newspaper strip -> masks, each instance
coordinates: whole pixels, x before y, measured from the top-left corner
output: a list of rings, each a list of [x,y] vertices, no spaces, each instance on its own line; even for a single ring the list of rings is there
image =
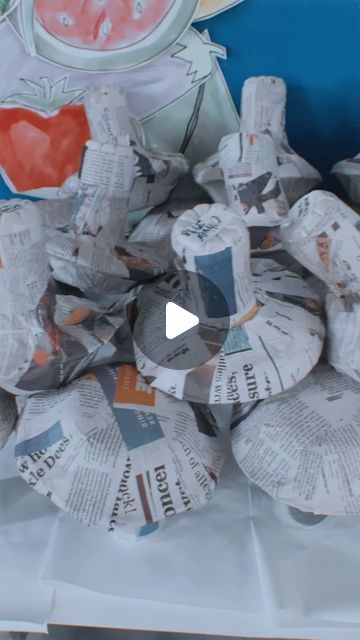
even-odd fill
[[[269,76],[262,76],[248,78],[243,85],[241,100],[241,119],[240,134],[269,134],[273,141],[278,166],[277,170],[279,181],[290,207],[301,197],[317,186],[322,180],[320,173],[290,147],[285,130],[286,94],[286,85],[281,78]],[[196,182],[202,185],[215,201],[230,205],[226,191],[219,155],[218,153],[195,166],[194,175]]]
[[[360,293],[360,275],[359,266],[360,244],[360,220],[357,214],[334,195],[325,191],[315,191],[303,198],[290,210],[288,218],[281,226],[281,236],[284,244],[284,248],[310,271],[326,284],[333,293],[338,296],[350,296],[357,297]]]
[[[210,280],[224,295],[226,302],[227,323],[230,317],[230,326],[239,325],[257,313],[257,305],[252,284],[250,269],[250,247],[249,234],[245,225],[235,212],[230,208],[220,204],[202,204],[186,211],[177,219],[172,229],[171,240],[173,249],[176,254],[176,262],[178,269],[191,271]],[[190,282],[190,296],[194,299],[203,300],[204,314],[210,323],[213,319],[214,326],[219,326],[219,318],[218,309],[209,308],[208,299],[204,295],[200,281],[195,291],[197,281],[194,277]]]
[[[214,430],[199,411],[185,402],[177,401],[149,387],[131,364],[114,367],[100,367],[63,389],[32,396],[27,402],[19,419],[15,451],[20,474],[28,484],[41,494],[46,495],[59,507],[86,525],[120,533],[124,530],[132,531],[145,525],[151,527],[160,520],[204,506],[215,491],[224,456]]]
[[[327,328],[327,357],[329,362],[336,370],[349,376],[360,383],[360,354],[358,346],[360,343],[360,300],[348,299],[347,298],[341,299],[330,293],[326,298]]]
[[[317,367],[303,382],[278,398],[272,398],[256,405],[232,430],[232,450],[241,469],[250,479],[273,497],[298,509],[319,514],[338,515],[358,515],[360,511],[360,480],[358,471],[360,454],[360,386],[348,377],[334,371],[330,366],[323,364]]]
[[[5,390],[0,389],[0,449],[4,447],[9,437],[15,426],[17,419],[18,415],[15,397],[9,394]]]
[[[153,348],[153,356],[148,347],[146,356],[135,343],[135,353],[138,370],[151,382],[151,386],[177,398],[207,404],[232,404],[262,399],[282,392],[296,384],[305,377],[318,361],[322,351],[325,330],[319,312],[319,304],[316,296],[308,285],[296,274],[291,274],[275,262],[258,259],[251,262],[255,275],[254,289],[258,304],[258,313],[242,325],[230,329],[222,350],[204,365],[188,371],[169,369],[166,364],[171,361],[173,366],[182,349],[173,352],[170,341],[163,341],[158,310],[163,297],[176,303],[180,295],[178,283],[162,281],[161,288],[152,288],[152,295],[143,297],[147,302],[146,309],[139,309],[140,326],[145,333],[144,342]],[[217,343],[221,341],[209,331],[209,339]],[[187,336],[184,340],[184,350],[190,350],[189,341]],[[146,315],[146,323],[141,322],[142,313]],[[195,346],[199,349],[199,340]]]
[[[354,158],[350,158],[336,163],[333,167],[331,171],[341,183],[347,194],[351,203],[360,204],[360,154],[357,154]]]

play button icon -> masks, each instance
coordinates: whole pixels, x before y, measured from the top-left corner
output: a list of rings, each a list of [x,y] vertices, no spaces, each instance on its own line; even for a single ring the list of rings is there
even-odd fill
[[[166,337],[171,340],[185,333],[199,324],[199,317],[176,304],[172,302],[166,303]]]
[[[133,321],[133,336],[136,347],[136,360],[139,371],[148,372],[152,364],[166,368],[176,370],[190,370],[209,362],[219,353],[227,338],[230,321],[227,303],[220,289],[210,280],[199,274],[188,271],[176,271],[166,274],[146,285],[140,290],[136,303],[136,317]]]

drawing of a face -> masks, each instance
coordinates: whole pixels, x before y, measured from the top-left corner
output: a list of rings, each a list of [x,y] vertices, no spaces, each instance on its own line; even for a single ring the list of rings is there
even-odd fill
[[[35,0],[35,14],[37,18],[48,32],[67,44],[79,47],[98,50],[110,50],[132,45],[145,38],[157,28],[174,4],[174,0],[84,0],[80,1],[68,0]]]

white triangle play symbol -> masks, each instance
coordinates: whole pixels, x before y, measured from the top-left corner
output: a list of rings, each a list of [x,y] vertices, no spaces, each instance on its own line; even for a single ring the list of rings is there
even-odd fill
[[[173,339],[191,329],[199,324],[199,318],[173,302],[166,303],[166,335],[167,339]]]

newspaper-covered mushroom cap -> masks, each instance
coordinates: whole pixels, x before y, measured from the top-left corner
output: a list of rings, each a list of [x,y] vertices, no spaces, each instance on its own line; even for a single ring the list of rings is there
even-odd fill
[[[21,414],[17,429],[15,453],[20,474],[36,491],[47,496],[59,507],[86,525],[112,531],[133,530],[205,505],[215,491],[224,455],[213,426],[208,423],[201,412],[184,401],[177,401],[150,387],[137,372],[135,366],[126,364],[115,367],[100,367],[72,383],[64,389],[35,395],[28,399]]]
[[[268,399],[256,405],[233,427],[231,435],[233,453],[241,469],[250,479],[274,498],[301,510],[318,514],[339,515],[358,515],[360,511],[360,484],[358,471],[360,455],[360,386],[348,377],[337,372],[328,365],[322,363],[298,385],[281,396]]]
[[[202,351],[207,340],[218,344],[209,329],[209,337],[204,336],[201,343],[196,346],[196,341],[191,331],[182,335],[182,348],[164,339],[163,320],[159,311],[165,300],[177,303],[181,297],[177,280],[170,282],[165,290],[163,281],[159,287],[156,279],[147,300],[146,312],[153,321],[149,330],[152,344],[146,350],[135,343],[135,354],[137,366],[153,387],[177,398],[205,404],[233,404],[262,399],[282,393],[302,380],[318,362],[323,348],[325,329],[321,316],[321,307],[318,297],[304,279],[272,260],[260,258],[251,260],[252,284],[256,302],[256,314],[252,313],[238,325],[231,327],[215,356],[195,368],[182,368],[182,354]]]

